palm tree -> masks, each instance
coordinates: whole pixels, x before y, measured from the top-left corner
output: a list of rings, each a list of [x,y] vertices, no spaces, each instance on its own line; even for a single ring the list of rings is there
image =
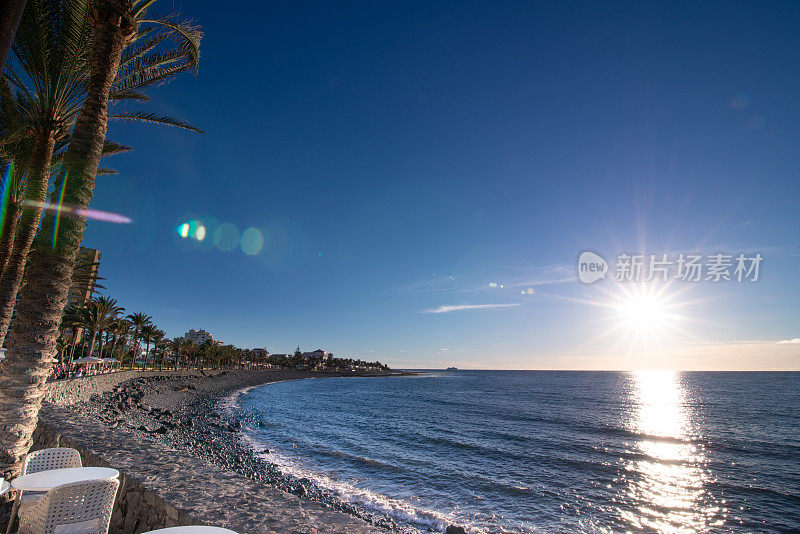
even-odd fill
[[[153,366],[155,369],[156,357],[158,355],[159,370],[162,370],[163,366],[163,360],[164,356],[163,352],[166,347],[166,343],[164,342],[164,338],[166,334],[164,330],[156,329],[154,333],[152,338],[154,343],[154,353]]]
[[[124,341],[131,328],[131,323],[128,321],[122,318],[115,320],[111,327],[114,336],[111,348],[111,357],[116,359],[115,352],[120,338],[123,338],[123,344],[124,346]]]
[[[98,357],[103,358],[103,332],[112,326],[113,322],[117,320],[120,315],[124,312],[124,308],[117,305],[117,300],[109,297],[101,296],[93,302],[94,306],[98,309],[101,320],[98,326],[100,335],[99,341]]]
[[[7,78],[17,91],[15,102],[24,118],[20,123],[17,130],[4,132],[4,146],[25,149],[27,158],[18,153],[11,152],[11,159],[27,159],[26,180],[22,211],[17,230],[20,245],[7,256],[5,270],[0,282],[0,334],[5,335],[23,272],[26,255],[33,240],[46,196],[55,144],[67,137],[69,130],[68,109],[78,107],[86,77],[79,74],[87,71],[88,55],[81,45],[87,41],[89,34],[89,9],[87,1],[69,0],[56,3],[43,0],[32,0],[24,12],[16,37],[14,49],[18,62],[29,79],[26,84],[12,68],[6,70]]]
[[[181,352],[185,345],[186,341],[183,337],[175,337],[170,343],[170,347],[173,352],[175,360],[175,370],[179,369],[180,360]]]
[[[56,348],[57,348],[58,359],[59,363],[63,363],[64,359],[64,353],[69,346],[70,342],[68,336],[62,335],[57,340]]]
[[[6,58],[11,47],[15,33],[25,6],[26,0],[9,0],[4,2],[0,8],[0,65],[5,64]]]
[[[75,305],[70,305],[65,310],[64,317],[63,315],[61,330],[70,329],[72,334],[70,343],[71,347],[67,361],[71,364],[79,335],[83,329],[87,324],[86,308]]]
[[[87,307],[86,314],[89,332],[88,356],[91,356],[94,350],[95,341],[99,333],[99,344],[98,355],[102,358],[103,342],[103,331],[122,313],[122,309],[117,304],[116,299],[105,297],[99,297],[98,299],[91,301]]]
[[[146,343],[146,348],[143,365],[143,369],[145,371],[150,351],[149,349],[151,341],[153,341],[157,335],[158,329],[154,324],[148,324],[142,327],[141,334]]]
[[[187,358],[187,369],[196,366],[199,353],[199,346],[191,340],[187,340],[183,343],[183,347]]]
[[[134,355],[131,361],[131,369],[133,369],[134,363],[140,348],[139,339],[140,341],[140,334],[145,327],[152,324],[152,317],[143,313],[136,312],[127,316],[127,318],[132,324],[135,331],[134,334]]]
[[[13,130],[6,128],[3,143],[5,160],[27,161],[25,191],[21,206],[21,215],[12,248],[0,253],[0,263],[5,265],[0,282],[0,344],[4,340],[23,275],[25,260],[32,244],[43,208],[55,148],[64,146],[83,102],[91,79],[89,66],[90,22],[89,3],[85,0],[31,0],[24,13],[14,50],[22,72],[9,68],[7,77],[18,93],[10,104],[4,98],[3,103],[19,109],[22,120],[15,121]],[[193,61],[191,52],[180,46],[162,52],[155,50],[172,32],[167,30],[148,37],[130,47],[119,63],[119,70],[107,98],[114,100],[146,100],[140,89],[164,80],[183,70],[190,68]],[[166,124],[200,131],[179,120],[139,111],[130,111],[112,115],[118,118]],[[127,151],[128,147],[105,142],[100,156]],[[20,210],[20,206],[14,203],[14,213]],[[60,181],[62,187],[68,174]],[[143,37],[151,32],[141,31]],[[59,161],[67,155],[59,154]],[[7,115],[14,116],[13,109]]]

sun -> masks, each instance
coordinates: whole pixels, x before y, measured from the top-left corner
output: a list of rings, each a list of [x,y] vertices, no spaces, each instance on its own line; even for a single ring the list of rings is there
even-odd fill
[[[682,316],[676,313],[676,309],[684,304],[677,301],[676,294],[654,286],[643,284],[641,285],[623,288],[611,298],[610,307],[614,312],[610,318],[613,330],[619,333],[620,339],[648,345],[655,344],[659,345],[676,336],[681,330]]]
[[[628,296],[619,302],[617,309],[621,320],[629,326],[636,329],[643,330],[653,330],[663,326],[671,320],[672,316],[668,313],[667,306],[664,300],[653,294],[635,294]]]

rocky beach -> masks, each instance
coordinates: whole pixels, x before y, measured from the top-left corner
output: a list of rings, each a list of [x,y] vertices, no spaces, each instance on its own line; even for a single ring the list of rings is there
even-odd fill
[[[142,532],[149,528],[179,524],[204,523],[227,527],[242,533],[257,532],[402,532],[403,528],[389,518],[337,500],[307,480],[289,477],[267,462],[241,437],[241,421],[230,418],[223,405],[243,389],[277,381],[342,376],[333,374],[282,370],[235,370],[237,371],[120,373],[51,384],[40,418],[40,427],[34,448],[54,445],[82,447],[98,463],[104,463],[120,470],[131,482],[123,485],[123,494],[112,522],[112,532]]]

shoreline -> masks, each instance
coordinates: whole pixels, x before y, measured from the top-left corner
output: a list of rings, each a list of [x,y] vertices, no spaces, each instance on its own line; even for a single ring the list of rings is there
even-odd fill
[[[287,380],[350,376],[375,378],[407,375],[412,373],[379,374],[308,372],[285,370],[254,370],[250,371],[180,372],[158,372],[121,381],[103,391],[87,395],[65,406],[45,405],[46,410],[57,419],[68,419],[57,413],[65,411],[102,425],[113,432],[129,431],[139,443],[151,443],[150,453],[168,452],[170,457],[200,459],[208,466],[225,472],[227,481],[224,493],[239,503],[251,501],[254,490],[264,502],[263,508],[254,505],[245,518],[238,518],[235,511],[226,521],[214,520],[208,522],[243,532],[314,532],[324,523],[326,532],[404,532],[403,527],[389,517],[337,499],[320,488],[310,480],[289,476],[262,456],[264,452],[250,446],[242,431],[242,424],[231,413],[239,397],[257,387]],[[174,490],[177,495],[167,499],[180,509],[182,494],[191,490],[179,487],[182,481],[165,478],[158,483]],[[203,511],[188,509],[188,513],[206,523]],[[114,446],[104,443],[96,452],[101,456]],[[268,530],[259,527],[259,523],[271,522]],[[248,488],[253,482],[258,489]],[[136,457],[128,463],[136,464]]]
[[[256,462],[277,473],[284,481],[288,481],[292,489],[280,488],[286,491],[323,503],[363,520],[374,526],[393,532],[411,533],[426,532],[446,532],[450,534],[460,534],[466,532],[435,511],[415,508],[411,503],[375,493],[370,490],[335,481],[324,473],[312,472],[303,463],[283,462],[279,451],[271,450],[251,435],[254,429],[249,426],[246,417],[241,419],[242,413],[234,413],[241,408],[238,404],[243,396],[255,389],[290,380],[280,380],[254,386],[248,386],[220,396],[211,405],[223,416],[229,418],[236,426],[239,443]],[[395,376],[413,376],[421,373],[406,372]],[[309,380],[327,377],[307,377],[302,380]],[[413,520],[403,519],[403,515],[411,515]]]

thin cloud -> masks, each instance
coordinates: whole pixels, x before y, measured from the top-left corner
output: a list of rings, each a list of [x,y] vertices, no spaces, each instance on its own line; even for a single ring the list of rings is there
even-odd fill
[[[794,339],[789,339],[783,340],[776,342],[779,344],[800,344],[800,338],[792,338]]]
[[[452,305],[444,305],[431,309],[423,310],[423,313],[437,313],[435,314],[467,310],[484,309],[496,309],[501,308],[516,307],[520,305],[519,303],[510,303],[506,304],[482,304],[472,305],[468,304]]]

